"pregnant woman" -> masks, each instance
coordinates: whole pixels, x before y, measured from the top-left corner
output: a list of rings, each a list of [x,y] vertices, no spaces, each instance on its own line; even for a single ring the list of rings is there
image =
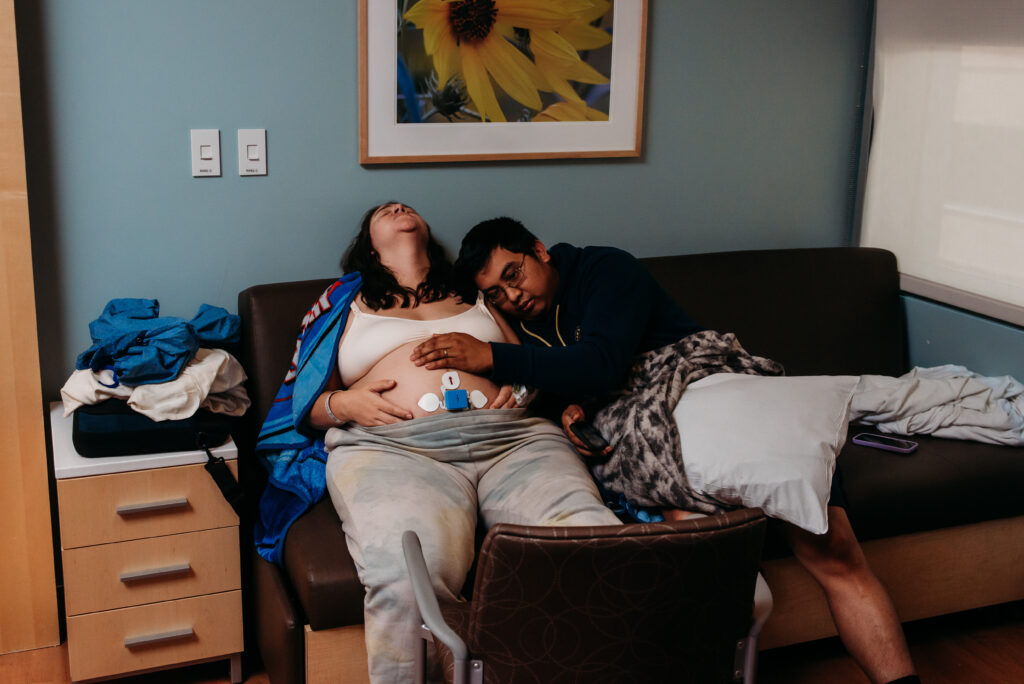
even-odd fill
[[[332,377],[311,408],[307,423],[327,433],[326,487],[342,522],[349,549],[366,592],[364,611],[370,676],[373,682],[411,682],[417,632],[414,601],[402,554],[401,535],[408,528],[418,533],[436,590],[444,598],[456,600],[473,559],[477,510],[487,528],[499,521],[531,525],[612,525],[620,522],[602,503],[584,465],[558,427],[517,407],[510,387],[498,387],[486,377],[460,371],[428,370],[409,361],[413,347],[434,334],[463,331],[485,341],[515,341],[515,336],[478,293],[474,301],[463,301],[454,293],[449,262],[424,221],[411,207],[398,203],[388,203],[367,211],[360,231],[342,260],[345,273],[359,271],[363,284],[350,305]]]

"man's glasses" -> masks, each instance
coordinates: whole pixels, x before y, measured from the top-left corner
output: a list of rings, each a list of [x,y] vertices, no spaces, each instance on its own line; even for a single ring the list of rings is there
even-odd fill
[[[526,255],[524,252],[520,265],[503,274],[500,280],[500,284],[490,288],[484,293],[485,299],[490,303],[496,305],[503,303],[507,297],[506,292],[507,288],[514,288],[518,289],[522,283],[525,275],[524,270]]]

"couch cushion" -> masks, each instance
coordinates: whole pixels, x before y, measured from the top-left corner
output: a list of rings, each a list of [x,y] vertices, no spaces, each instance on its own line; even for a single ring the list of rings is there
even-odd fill
[[[894,255],[886,250],[863,248],[815,248],[730,252],[649,258],[641,260],[656,279],[693,318],[708,329],[734,333],[749,353],[765,356],[783,364],[787,375],[858,375],[865,374],[900,375],[906,371],[904,319],[899,291],[899,276]]]
[[[909,437],[920,444],[918,451],[905,455],[848,443],[840,453],[838,464],[842,469],[851,522],[859,540],[867,540],[978,522],[1024,514],[1024,448],[992,445],[966,441],[941,439],[921,435]],[[859,433],[873,430],[850,425],[849,439]]]

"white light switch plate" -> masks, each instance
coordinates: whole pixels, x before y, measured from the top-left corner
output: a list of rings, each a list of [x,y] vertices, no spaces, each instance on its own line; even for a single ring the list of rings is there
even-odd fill
[[[219,139],[219,129],[190,129],[191,143],[192,177],[221,176],[221,159]]]
[[[267,158],[266,129],[238,129],[237,133],[238,139],[238,167],[240,176],[267,175]]]

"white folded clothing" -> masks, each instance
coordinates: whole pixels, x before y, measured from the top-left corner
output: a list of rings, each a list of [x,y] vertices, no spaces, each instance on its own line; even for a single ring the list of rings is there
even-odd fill
[[[130,395],[133,388],[116,383],[112,369],[96,372],[86,369],[84,370],[75,370],[61,389],[61,394],[64,407],[64,416],[68,417],[78,408],[84,405],[92,405],[112,398],[127,399]]]
[[[113,387],[113,372],[106,370],[95,373],[89,370],[75,370],[61,391],[66,417],[82,405],[95,404],[110,398],[125,399],[134,410],[156,421],[182,419],[193,415],[199,408],[234,416],[241,416],[251,404],[243,385],[246,375],[237,359],[224,350],[200,348],[192,360],[175,379],[167,382],[128,387],[119,385]]]

